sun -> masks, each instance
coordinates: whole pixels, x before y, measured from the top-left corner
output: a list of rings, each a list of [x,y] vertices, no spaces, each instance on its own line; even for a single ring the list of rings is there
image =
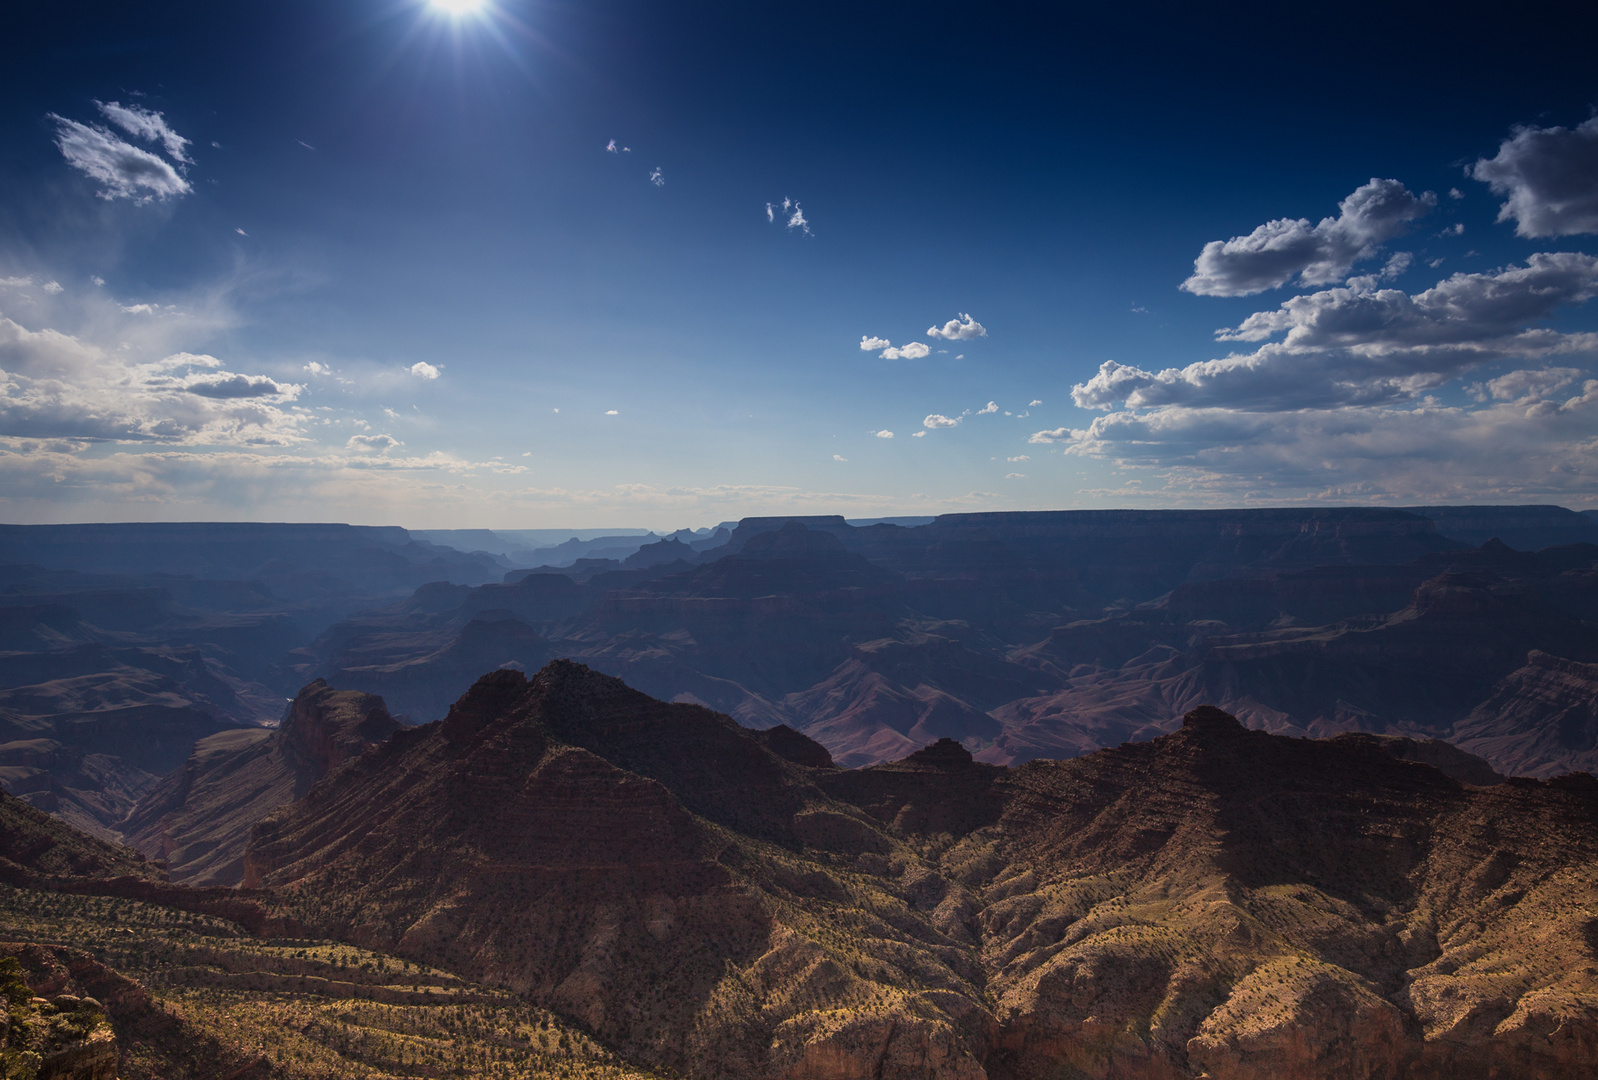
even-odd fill
[[[443,13],[455,17],[462,17],[476,13],[484,9],[487,5],[487,0],[429,0],[430,6]]]

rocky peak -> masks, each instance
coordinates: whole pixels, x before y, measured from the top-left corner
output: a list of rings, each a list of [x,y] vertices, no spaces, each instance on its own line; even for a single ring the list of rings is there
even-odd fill
[[[787,725],[779,725],[756,733],[756,738],[771,752],[791,762],[814,768],[835,768],[835,763],[830,753],[823,745]]]
[[[1183,718],[1182,731],[1198,735],[1223,736],[1241,733],[1246,730],[1236,717],[1219,708],[1208,705],[1201,705],[1189,711]]]
[[[336,691],[322,679],[317,679],[303,688],[294,700],[279,730],[279,738],[283,746],[306,761],[318,777],[360,753],[368,746],[386,739],[402,726],[390,715],[381,697],[353,691]]]
[[[927,767],[944,770],[967,768],[973,764],[973,758],[970,752],[957,740],[947,737],[943,737],[906,757],[905,762]]]
[[[512,703],[527,690],[529,682],[521,672],[507,667],[484,675],[451,707],[442,725],[446,738],[455,743],[469,742],[487,725],[507,712]],[[556,665],[552,664],[540,673],[541,677]]]

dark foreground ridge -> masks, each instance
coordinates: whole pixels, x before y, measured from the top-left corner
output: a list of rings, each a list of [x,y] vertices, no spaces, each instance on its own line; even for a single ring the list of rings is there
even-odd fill
[[[1598,781],[1586,774],[1474,786],[1407,755],[1402,739],[1294,739],[1246,729],[1221,709],[1194,708],[1173,734],[1064,761],[1035,761],[1016,769],[981,764],[949,739],[892,764],[845,772],[796,732],[753,732],[699,705],[662,703],[578,664],[559,660],[529,679],[512,670],[484,676],[441,722],[402,731],[338,769],[260,825],[245,861],[248,884],[275,898],[277,916],[333,937],[512,990],[572,1018],[627,1058],[693,1076],[796,1080],[1028,1080],[1045,1077],[1275,1078],[1588,1077],[1598,1057]],[[1451,758],[1451,772],[1485,766]]]

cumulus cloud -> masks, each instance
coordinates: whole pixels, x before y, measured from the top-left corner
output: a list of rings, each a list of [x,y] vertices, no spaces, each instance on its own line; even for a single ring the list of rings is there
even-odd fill
[[[839,462],[847,462],[848,459],[839,454],[835,453],[832,456],[834,461]]]
[[[958,318],[947,321],[942,327],[934,326],[925,331],[930,337],[964,341],[986,336],[987,330],[967,313],[961,313]]]
[[[902,346],[885,348],[881,354],[881,358],[890,360],[903,359],[920,359],[929,355],[931,350],[926,344],[918,342],[911,342]]]
[[[159,144],[173,160],[187,164],[192,162],[186,151],[190,141],[176,133],[167,123],[162,113],[134,105],[124,106],[116,102],[101,102],[96,99],[95,104],[103,116],[125,132],[147,142]]]
[[[1004,479],[1018,479],[1025,478],[1025,473],[1017,472],[1006,473]]]
[[[270,397],[291,400],[297,397],[302,388],[296,384],[281,384],[266,376],[252,376],[220,372],[190,375],[183,381],[184,388],[190,393],[215,399],[260,398]]]
[[[1353,279],[1348,286],[1295,297],[1273,310],[1251,315],[1238,326],[1218,333],[1220,340],[1256,342],[1283,335],[1253,351],[1154,373],[1109,361],[1094,377],[1072,389],[1078,407],[1108,409],[1121,402],[1134,409],[1172,405],[1267,410],[1385,404],[1408,400],[1492,361],[1536,359],[1598,350],[1598,333],[1562,333],[1536,325],[1561,307],[1598,297],[1598,257],[1573,253],[1539,253],[1524,265],[1475,274],[1456,274],[1418,295],[1379,286],[1373,277]]]
[[[1088,429],[1039,433],[1045,441],[1065,442],[1065,453],[1113,460],[1126,467],[1161,469],[1168,483],[1153,495],[1167,499],[1178,489],[1188,497],[1211,493],[1220,500],[1234,499],[1239,488],[1345,501],[1371,498],[1425,502],[1505,500],[1592,492],[1598,467],[1598,380],[1588,379],[1568,395],[1494,402],[1484,407],[1445,406],[1429,400],[1407,408],[1360,408],[1263,414],[1217,409],[1165,408],[1142,415],[1121,413],[1097,418]]]
[[[1505,198],[1498,215],[1499,222],[1515,220],[1517,236],[1546,237],[1598,233],[1598,116],[1575,127],[1518,127],[1510,138],[1502,142],[1494,158],[1478,160],[1468,171],[1474,179],[1487,183],[1494,194]]]
[[[914,432],[911,437],[915,438],[919,438],[923,437],[927,434],[926,430],[919,430],[921,431]]]
[[[285,445],[303,441],[301,416],[283,407],[297,397],[302,387],[261,376],[226,372],[214,356],[181,352],[153,360],[128,359],[124,349],[109,350],[84,339],[52,329],[32,330],[0,317],[0,437],[223,445]]]
[[[875,437],[883,439],[890,439],[894,438],[894,431],[883,429],[872,433]]]
[[[953,428],[961,422],[961,417],[951,418],[941,414],[930,414],[923,420],[923,428],[930,429]]]
[[[611,409],[606,411],[604,415],[610,416],[614,416],[619,415],[619,411],[615,409]]]
[[[864,351],[873,351],[884,348],[890,347],[891,343],[888,339],[878,337],[870,335],[863,335],[860,344],[860,349]],[[26,279],[20,279],[25,283]]]
[[[1397,180],[1373,178],[1340,202],[1340,215],[1313,224],[1307,219],[1277,219],[1263,224],[1247,235],[1207,243],[1194,263],[1194,273],[1180,287],[1194,294],[1212,296],[1243,296],[1279,287],[1296,277],[1301,286],[1325,285],[1345,277],[1355,263],[1374,255],[1381,244],[1402,232],[1411,222],[1427,213],[1437,202],[1431,191],[1416,197]]]
[[[46,293],[52,295],[58,295],[65,290],[57,281],[51,280],[41,285],[41,289]]]
[[[346,445],[347,449],[384,453],[396,447],[403,445],[400,441],[386,434],[354,435],[348,439]]]
[[[173,165],[157,155],[123,141],[106,128],[64,118],[52,113],[48,116],[56,125],[56,145],[68,163],[104,185],[99,194],[104,199],[130,198],[141,201],[187,195],[193,188]]]
[[[441,369],[429,363],[420,361],[413,364],[409,369],[411,375],[427,380],[437,380],[441,374]]]
[[[1059,427],[1032,433],[1033,444],[1062,444],[1066,453],[1113,462],[1125,469],[1154,469],[1161,480],[1144,488],[1156,499],[1235,501],[1240,492],[1272,497],[1430,501],[1500,499],[1511,501],[1598,490],[1598,333],[1556,331],[1545,324],[1559,309],[1598,298],[1598,258],[1574,252],[1544,253],[1488,272],[1454,275],[1417,294],[1383,286],[1380,273],[1352,279],[1346,285],[1298,296],[1217,333],[1220,340],[1259,343],[1255,350],[1156,372],[1110,362],[1072,391],[1075,404],[1106,411],[1085,428]],[[1476,370],[1497,367],[1498,373],[1469,384],[1461,381]],[[1450,385],[1462,391],[1455,405],[1440,396]]]
[[[1011,456],[1007,458],[1008,462],[1014,463],[1030,461],[1031,459],[1030,455],[1023,454],[1021,455]]]
[[[977,415],[995,414],[1000,410],[995,401],[989,401],[986,406],[977,411]]]

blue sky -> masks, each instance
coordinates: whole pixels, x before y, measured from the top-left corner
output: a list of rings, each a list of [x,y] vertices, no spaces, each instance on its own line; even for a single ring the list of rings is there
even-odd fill
[[[1432,6],[1354,16],[1237,6],[1224,14],[1077,6],[806,5],[495,0],[462,15],[419,0],[254,4],[21,5],[0,47],[0,516],[15,521],[162,519],[340,520],[430,527],[683,526],[761,513],[899,514],[1069,507],[1494,501],[1598,504],[1598,68],[1585,55],[1598,21],[1566,4],[1518,9],[1515,20]]]

